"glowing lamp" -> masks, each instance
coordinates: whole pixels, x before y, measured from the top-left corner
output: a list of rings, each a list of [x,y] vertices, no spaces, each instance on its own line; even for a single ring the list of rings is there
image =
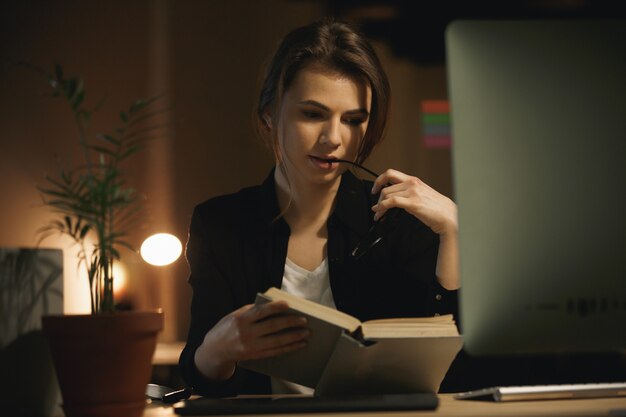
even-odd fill
[[[147,238],[141,246],[140,251],[142,258],[148,263],[157,266],[162,266],[170,264],[177,260],[180,256],[182,252],[182,245],[179,239],[171,234],[163,233],[158,233]]]
[[[126,295],[127,289],[127,275],[126,270],[123,264],[119,262],[113,263],[113,278],[114,276],[113,285],[113,291],[116,298],[122,298]]]

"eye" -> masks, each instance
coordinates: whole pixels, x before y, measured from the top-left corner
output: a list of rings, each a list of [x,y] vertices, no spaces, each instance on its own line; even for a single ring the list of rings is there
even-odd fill
[[[309,119],[319,119],[322,117],[321,113],[314,111],[307,110],[303,110],[302,113],[304,116],[305,117]]]
[[[345,118],[344,121],[347,124],[351,126],[358,126],[362,124],[366,121],[366,118],[362,117],[348,117],[350,118]]]

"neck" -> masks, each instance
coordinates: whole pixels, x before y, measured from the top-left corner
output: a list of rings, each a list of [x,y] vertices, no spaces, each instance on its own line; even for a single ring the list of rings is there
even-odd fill
[[[288,181],[280,167],[277,166],[274,177],[276,182],[278,202],[281,210],[287,223],[292,227],[304,223],[321,223],[325,224],[333,209],[341,178],[340,176],[333,183],[313,184],[309,182],[305,183],[296,176],[291,176]]]

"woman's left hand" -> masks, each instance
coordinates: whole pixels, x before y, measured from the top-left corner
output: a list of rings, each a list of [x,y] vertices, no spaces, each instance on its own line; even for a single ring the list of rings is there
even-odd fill
[[[371,208],[375,213],[374,219],[379,220],[388,209],[395,207],[402,208],[420,220],[440,236],[452,234],[456,234],[458,226],[457,217],[457,206],[452,200],[433,189],[418,178],[408,175],[396,170],[388,169],[376,179],[372,191],[373,195],[381,191],[378,203]]]

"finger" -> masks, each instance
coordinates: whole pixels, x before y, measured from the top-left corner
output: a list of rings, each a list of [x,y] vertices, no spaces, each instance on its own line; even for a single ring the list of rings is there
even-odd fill
[[[384,201],[389,199],[393,197],[409,197],[412,193],[417,195],[417,191],[411,189],[411,184],[405,182],[387,186],[381,190],[378,198],[377,205]]]
[[[411,203],[410,199],[399,195],[399,193],[378,203],[371,208],[375,213],[374,217],[374,221],[377,221],[383,217],[389,209],[394,208],[399,208],[407,210],[410,208]]]
[[[399,184],[390,185],[386,187],[383,188],[380,192],[378,202],[380,202],[390,197],[399,193],[406,193],[407,189],[407,184],[405,183],[397,183]]]
[[[270,316],[286,312],[289,308],[288,304],[284,301],[273,301],[268,303],[257,305],[255,305],[249,310],[244,313],[243,314],[247,320],[254,322],[262,320]]]
[[[254,330],[256,333],[263,336],[294,328],[305,328],[307,324],[306,318],[295,314],[290,314],[288,315],[270,317],[257,323]]]
[[[381,190],[377,204],[372,210],[376,211],[379,209],[378,204],[392,197],[403,197],[408,199],[415,198],[420,198],[420,195],[424,192],[429,192],[430,188],[419,179],[420,178],[405,175],[403,181],[399,183],[387,186]],[[406,209],[406,202],[402,207]],[[390,207],[380,206],[380,208],[388,208]]]
[[[377,193],[388,184],[395,184],[403,181],[411,177],[397,170],[392,169],[388,169],[383,173],[374,181],[374,185],[372,189],[372,195]]]
[[[245,341],[242,342],[240,352],[237,356],[237,360],[250,356],[269,349],[275,349],[295,343],[305,342],[310,335],[310,330],[301,328],[296,330],[294,329],[285,330],[264,336],[256,337],[249,334]]]
[[[250,360],[253,359],[259,359],[271,357],[280,355],[299,350],[307,346],[307,341],[299,341],[287,345],[271,348],[251,353],[246,359]]]
[[[245,320],[240,317],[234,317],[234,321],[243,321],[246,323],[241,323],[235,326],[231,335],[234,335],[232,347],[229,351],[234,360],[241,360],[260,351],[274,348],[306,340],[310,334],[310,330],[304,327],[288,328],[283,328],[280,331],[268,334],[260,334],[257,328],[259,324],[257,323],[250,324],[249,321]]]
[[[380,175],[375,179],[374,184],[371,191],[373,195],[374,194],[378,193],[382,189],[390,184],[390,177],[392,174],[393,169],[388,169]]]
[[[255,350],[259,351],[260,350],[271,349],[299,342],[306,341],[312,332],[307,328],[299,328],[297,329],[288,329],[264,336],[258,340],[258,343]]]

